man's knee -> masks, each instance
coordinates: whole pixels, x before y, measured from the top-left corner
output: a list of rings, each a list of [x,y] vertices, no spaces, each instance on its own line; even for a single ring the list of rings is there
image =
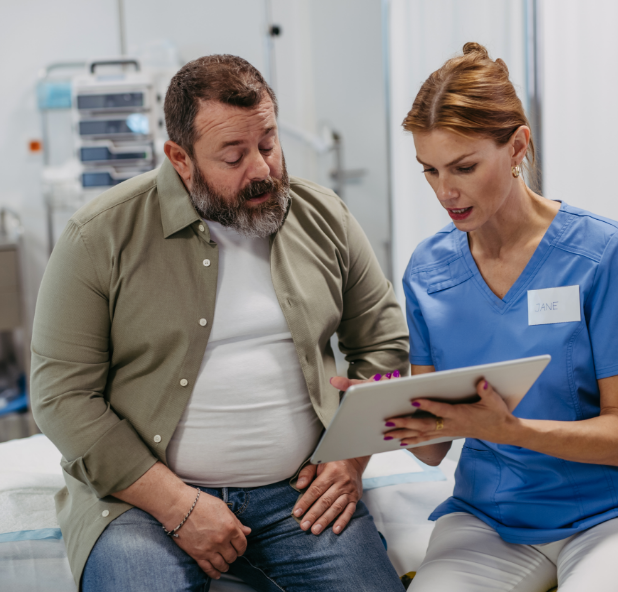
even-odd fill
[[[182,590],[201,590],[208,579],[196,563],[163,532],[161,526],[153,517],[134,507],[111,522],[93,547],[85,567],[82,582],[83,592],[116,592],[140,590],[152,592],[174,592]]]

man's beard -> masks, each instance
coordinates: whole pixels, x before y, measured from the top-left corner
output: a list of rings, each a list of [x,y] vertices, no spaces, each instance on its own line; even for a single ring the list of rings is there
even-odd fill
[[[289,179],[284,160],[282,155],[282,174],[281,179],[270,177],[262,181],[252,181],[232,198],[226,198],[212,188],[202,174],[196,162],[193,161],[194,169],[193,186],[190,196],[197,211],[204,219],[220,223],[223,226],[231,228],[245,236],[253,238],[262,238],[267,237],[277,232],[283,223],[289,204]],[[251,198],[270,191],[271,195],[266,202],[253,206],[245,203]]]

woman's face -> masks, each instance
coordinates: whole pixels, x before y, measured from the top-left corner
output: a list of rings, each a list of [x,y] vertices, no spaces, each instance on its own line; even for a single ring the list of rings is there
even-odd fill
[[[518,186],[519,179],[512,177],[511,169],[514,164],[521,161],[518,157],[527,147],[528,129],[521,127],[511,138],[507,144],[499,145],[492,139],[479,136],[463,136],[442,128],[424,133],[414,133],[414,139],[418,161],[422,164],[425,176],[442,205],[447,211],[458,229],[467,232],[473,231],[479,228],[498,213]]]

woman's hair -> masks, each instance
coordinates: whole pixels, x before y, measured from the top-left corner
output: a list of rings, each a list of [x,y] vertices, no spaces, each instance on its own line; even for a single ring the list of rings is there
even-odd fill
[[[491,60],[485,47],[477,43],[469,42],[463,46],[463,55],[451,58],[439,69],[432,73],[423,84],[402,124],[405,130],[413,133],[426,132],[436,129],[445,129],[467,136],[478,135],[490,138],[500,145],[505,144],[520,126],[529,124],[522,105],[510,80],[508,68],[502,59]],[[531,137],[526,157],[530,176],[535,177],[535,148]]]

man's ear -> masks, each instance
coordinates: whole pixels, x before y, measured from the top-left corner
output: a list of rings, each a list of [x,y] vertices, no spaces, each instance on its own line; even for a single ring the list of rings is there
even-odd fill
[[[192,165],[190,157],[184,149],[173,141],[169,140],[164,143],[164,152],[174,168],[182,179],[185,185],[189,190],[191,189],[192,169]]]

